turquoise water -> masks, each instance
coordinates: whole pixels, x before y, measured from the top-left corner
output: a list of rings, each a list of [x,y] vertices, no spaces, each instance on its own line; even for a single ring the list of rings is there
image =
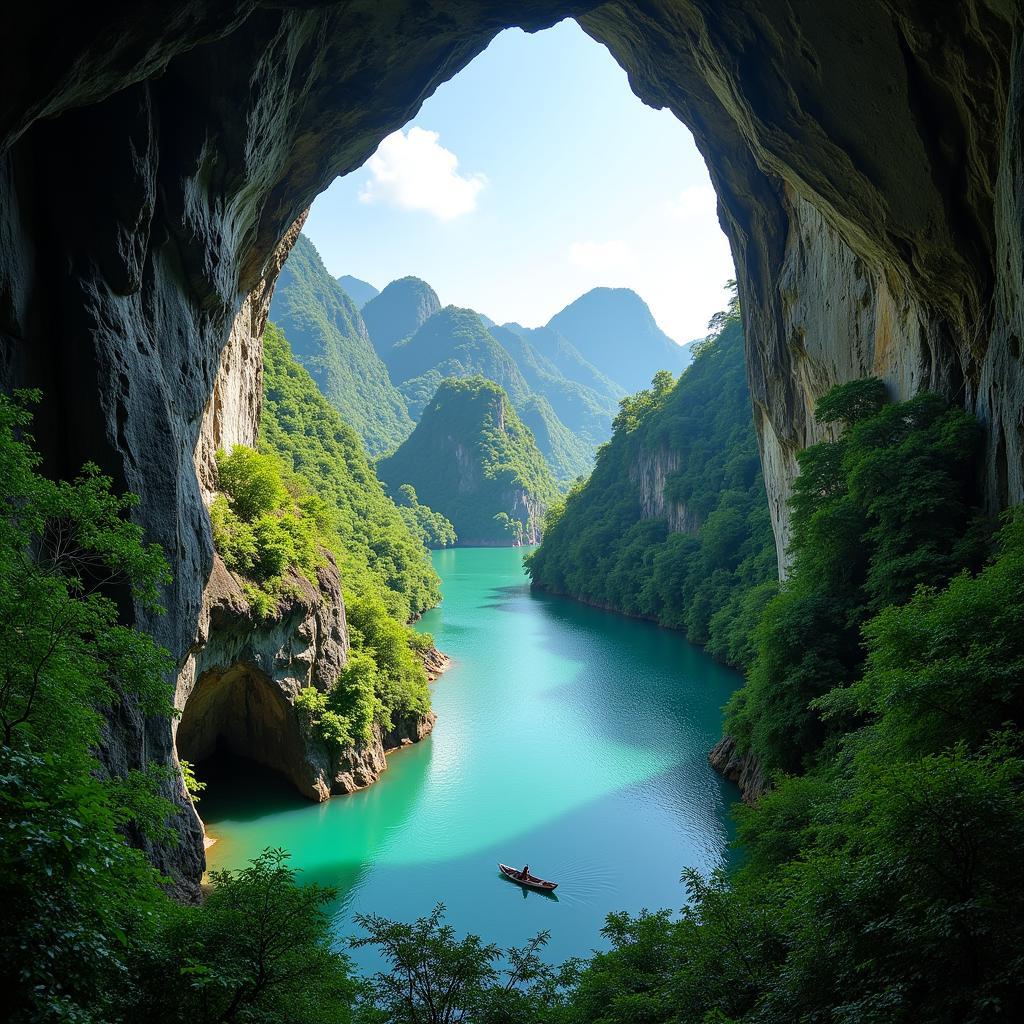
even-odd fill
[[[531,594],[521,565],[522,549],[464,549],[437,552],[433,559],[443,582],[444,602],[419,622],[455,664],[432,688],[438,723],[429,740],[391,756],[389,772],[369,790],[314,806],[293,795],[287,784],[248,762],[221,763],[199,807],[216,844],[209,852],[211,867],[235,867],[269,845],[289,849],[304,878],[338,887],[342,895],[332,911],[339,936],[353,933],[352,914],[369,911],[409,921],[442,900],[454,925],[504,946],[522,943],[542,928],[551,930],[548,959],[559,960],[603,946],[600,930],[608,910],[682,906],[681,870],[686,866],[708,871],[725,861],[732,832],[727,809],[738,793],[709,769],[705,754],[719,736],[722,705],[739,679],[675,633],[561,599]],[[529,863],[533,873],[560,882],[556,899],[522,890],[497,875],[496,862]],[[372,952],[356,958],[373,964]]]

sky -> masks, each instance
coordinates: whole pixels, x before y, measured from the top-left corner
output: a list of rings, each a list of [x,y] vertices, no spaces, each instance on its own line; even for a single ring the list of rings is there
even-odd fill
[[[401,131],[387,137],[362,168],[336,181],[316,200],[305,229],[332,275],[352,274],[380,288],[400,276],[415,275],[431,283],[443,303],[473,308],[497,321],[539,326],[579,295],[596,286],[631,287],[645,299],[663,330],[681,343],[704,336],[709,316],[726,305],[725,281],[735,276],[730,251],[717,220],[715,198],[704,163],[687,129],[669,111],[649,109],[630,91],[625,73],[605,49],[570,20],[532,36],[516,28],[502,32],[478,58],[425,102],[417,116]]]

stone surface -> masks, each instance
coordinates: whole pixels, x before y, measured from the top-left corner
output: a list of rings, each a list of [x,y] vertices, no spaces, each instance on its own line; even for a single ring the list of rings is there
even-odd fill
[[[175,575],[160,619],[134,614],[184,665],[192,650],[213,560],[195,457],[209,460],[202,426],[218,379],[250,381],[254,321],[251,291],[271,286],[278,243],[317,193],[368,157],[382,137],[403,125],[438,84],[453,76],[506,25],[538,29],[572,15],[626,67],[633,90],[651,105],[670,107],[691,129],[708,162],[737,266],[756,419],[780,552],[788,538],[785,505],[799,448],[819,436],[812,405],[830,385],[868,369],[885,377],[895,395],[935,387],[980,415],[990,430],[983,479],[993,508],[1024,499],[1024,375],[1019,364],[1024,327],[1024,75],[1020,0],[862,0],[643,0],[516,0],[291,0],[286,4],[193,0],[173,5],[100,1],[76,7],[41,0],[5,11],[4,59],[0,64],[0,384],[40,386],[48,396],[35,430],[51,472],[70,473],[90,458],[142,498],[137,518],[167,553]],[[114,770],[174,759],[170,727],[125,708],[109,725],[106,757]],[[193,881],[201,861],[198,832],[184,817],[178,849],[151,851],[161,868]],[[251,394],[220,391],[220,434],[245,436],[255,413]]]
[[[666,499],[665,488],[668,476],[679,469],[680,457],[678,452],[663,446],[654,451],[642,450],[629,470],[630,481],[636,487],[639,498],[642,516],[646,519],[664,519],[670,531],[695,535],[701,524],[699,517],[684,503]]]
[[[744,803],[752,806],[769,790],[770,786],[756,757],[752,752],[741,754],[737,751],[735,741],[726,735],[713,747],[708,756],[709,763],[714,770],[737,785]]]

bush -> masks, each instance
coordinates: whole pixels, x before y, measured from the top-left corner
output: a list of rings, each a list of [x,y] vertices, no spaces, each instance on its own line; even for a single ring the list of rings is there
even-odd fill
[[[220,450],[216,455],[220,492],[211,504],[210,515],[215,546],[229,568],[243,578],[246,595],[261,615],[268,616],[278,600],[288,592],[287,578],[292,572],[302,575],[313,585],[317,585],[317,568],[324,563],[324,550],[338,548],[330,509],[299,480],[289,473],[278,458],[237,444],[229,456]]]

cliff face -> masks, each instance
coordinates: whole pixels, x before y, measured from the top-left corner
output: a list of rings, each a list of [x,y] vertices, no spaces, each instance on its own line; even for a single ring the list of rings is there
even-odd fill
[[[48,397],[35,431],[51,471],[68,474],[90,458],[141,497],[138,519],[168,554],[174,573],[163,618],[134,617],[184,663],[196,635],[213,552],[193,457],[229,339],[244,347],[247,296],[273,281],[276,246],[303,209],[335,177],[361,165],[385,135],[405,124],[426,97],[511,24],[534,30],[572,15],[626,67],[632,88],[651,105],[670,107],[691,129],[709,164],[735,258],[745,317],[750,381],[779,550],[786,549],[785,504],[800,447],[819,435],[810,410],[828,386],[869,368],[883,375],[898,396],[924,386],[941,390],[977,413],[990,429],[983,475],[993,508],[1024,499],[1024,371],[1019,360],[1024,326],[1024,23],[1018,0],[974,0],[938,5],[921,0],[734,0],[612,0],[461,0],[455,3],[295,0],[283,6],[191,0],[173,7],[100,1],[76,8],[44,0],[5,11],[4,61],[0,61],[0,384],[41,386]],[[170,726],[126,712],[111,724],[108,760],[116,770],[174,758]],[[172,874],[190,871],[187,854],[154,854]],[[237,424],[251,416],[240,402]]]
[[[679,469],[680,457],[678,452],[663,445],[654,450],[641,449],[629,469],[629,478],[638,493],[642,517],[646,519],[665,519],[669,532],[696,533],[700,525],[700,519],[686,504],[666,497],[665,488],[668,477]]]

